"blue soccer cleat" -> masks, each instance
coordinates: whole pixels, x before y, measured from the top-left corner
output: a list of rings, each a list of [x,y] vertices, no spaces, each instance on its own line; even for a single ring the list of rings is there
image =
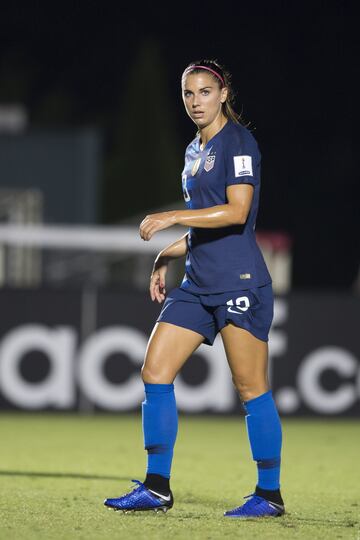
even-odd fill
[[[274,503],[254,494],[243,497],[248,500],[241,506],[237,507],[230,511],[224,512],[224,517],[239,518],[250,518],[273,517],[277,517],[283,515],[285,512],[285,507],[282,505]]]
[[[115,510],[119,510],[124,512],[143,511],[151,510],[156,512],[160,511],[167,512],[173,505],[174,500],[171,490],[168,496],[163,495],[150,490],[151,489],[146,488],[144,484],[138,480],[131,480],[139,486],[135,488],[130,492],[118,498],[106,499],[105,498],[104,505]]]

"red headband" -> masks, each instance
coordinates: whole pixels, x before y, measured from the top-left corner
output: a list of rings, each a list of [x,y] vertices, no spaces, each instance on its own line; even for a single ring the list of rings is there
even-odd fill
[[[220,76],[221,75],[212,69],[206,66],[198,65],[194,65],[196,66],[191,66],[186,69],[185,72],[190,71],[196,69],[204,69],[209,71],[213,73],[221,82],[224,87],[225,85],[224,79]]]

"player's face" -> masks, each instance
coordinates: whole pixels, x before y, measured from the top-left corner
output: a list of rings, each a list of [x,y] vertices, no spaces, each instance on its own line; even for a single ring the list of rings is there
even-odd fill
[[[218,85],[210,74],[206,73],[192,73],[183,78],[182,83],[182,95],[187,114],[199,128],[203,128],[209,125],[220,115],[222,104],[226,101],[227,93],[227,88],[220,89]]]

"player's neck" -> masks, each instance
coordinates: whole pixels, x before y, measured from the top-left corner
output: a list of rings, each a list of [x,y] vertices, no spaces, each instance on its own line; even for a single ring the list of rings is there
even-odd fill
[[[200,137],[200,147],[202,151],[210,139],[211,139],[224,127],[228,120],[225,116],[221,114],[220,116],[216,118],[213,122],[199,131]]]

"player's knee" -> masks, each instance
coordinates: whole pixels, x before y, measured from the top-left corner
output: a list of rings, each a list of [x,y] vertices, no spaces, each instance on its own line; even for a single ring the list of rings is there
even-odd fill
[[[242,401],[247,401],[255,398],[267,391],[266,381],[261,380],[253,380],[241,375],[233,375],[232,378],[233,383]]]
[[[247,380],[241,376],[237,375],[233,375],[232,377],[232,381],[235,388],[239,394],[240,398],[244,401],[249,392],[249,385]]]
[[[171,384],[172,382],[171,377],[168,373],[164,372],[158,368],[145,363],[142,368],[141,372],[141,376],[144,383],[155,384]]]
[[[155,373],[150,367],[145,364],[142,367],[141,372],[141,376],[144,383],[155,383],[157,382],[153,379],[156,379],[156,371]]]

